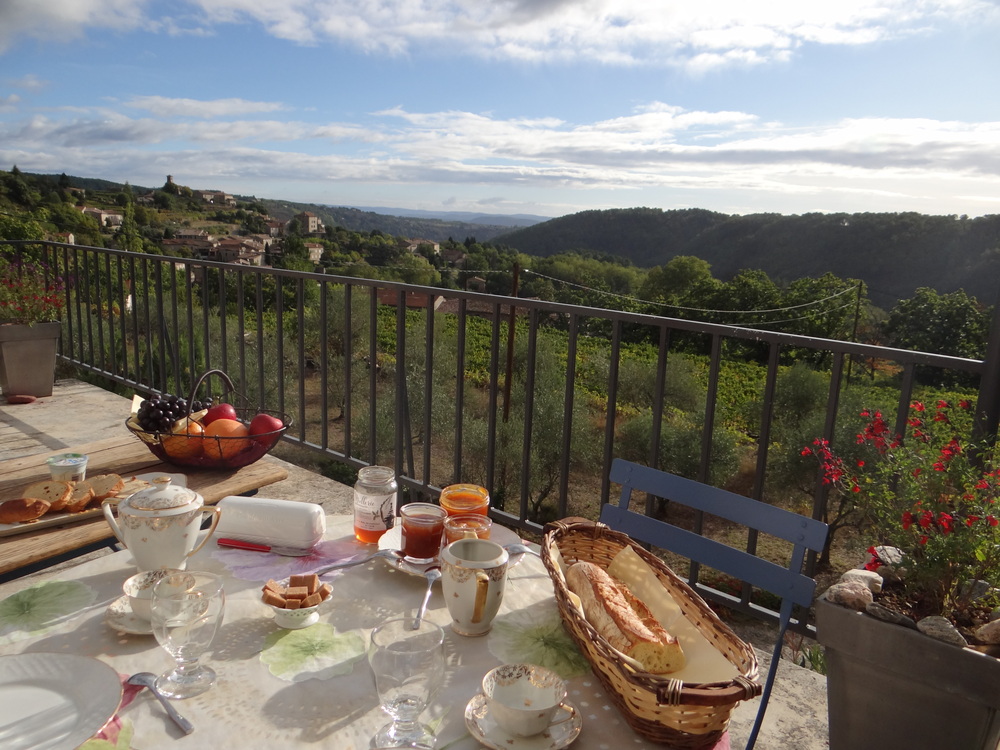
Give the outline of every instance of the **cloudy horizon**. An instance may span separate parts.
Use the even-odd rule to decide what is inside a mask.
[[[582,210],[639,206],[708,209],[728,213],[905,211],[976,216],[1000,211],[1000,114],[990,85],[1000,57],[995,40],[1000,21],[997,4],[983,0],[848,0],[817,4],[708,0],[691,5],[640,0],[437,0],[353,1],[191,0],[169,4],[147,0],[7,0],[0,7],[0,167],[160,186],[171,173],[180,184],[260,197],[323,204],[558,216]]]

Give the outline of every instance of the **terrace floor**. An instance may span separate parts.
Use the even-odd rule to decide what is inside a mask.
[[[130,409],[129,399],[74,379],[57,380],[53,394],[26,405],[12,405],[0,401],[0,461],[65,448],[105,437],[117,430],[122,430]],[[784,660],[779,667],[775,686],[761,733],[756,746],[760,750],[823,750],[829,747],[825,677]],[[261,494],[268,497],[318,503],[331,515],[351,512],[352,491],[349,487],[287,462],[281,462],[288,471],[288,478],[265,488]],[[755,717],[757,700],[738,705],[731,719],[730,736],[732,748],[743,747]],[[760,641],[758,628],[744,629],[734,624],[734,629],[757,647],[762,674],[766,671],[769,658]]]

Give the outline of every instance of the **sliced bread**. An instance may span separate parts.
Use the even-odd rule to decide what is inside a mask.
[[[73,488],[72,483],[63,481],[46,480],[33,483],[25,488],[22,493],[22,498],[31,498],[43,500],[49,503],[48,512],[57,512],[65,508],[72,494]]]
[[[76,483],[70,498],[63,509],[67,512],[74,513],[81,512],[87,508],[93,500],[94,496],[94,489],[87,483],[84,481]]]
[[[93,491],[93,502],[100,502],[109,497],[116,495],[124,486],[124,482],[121,476],[117,474],[110,473],[93,476],[77,484],[84,485],[88,485]]]

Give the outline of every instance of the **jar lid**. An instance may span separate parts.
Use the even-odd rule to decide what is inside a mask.
[[[180,507],[191,503],[198,497],[197,493],[185,487],[173,484],[170,476],[161,476],[153,479],[151,487],[138,491],[127,499],[128,505],[136,510],[164,510]]]
[[[83,454],[75,453],[64,453],[49,457],[46,461],[49,466],[63,467],[76,466],[86,464],[88,460],[88,456]]]

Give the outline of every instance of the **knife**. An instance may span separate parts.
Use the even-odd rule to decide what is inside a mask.
[[[230,538],[220,538],[216,540],[219,546],[261,552],[268,552],[284,556],[289,556],[298,557],[310,555],[313,550],[292,547],[254,543],[242,540]]]

